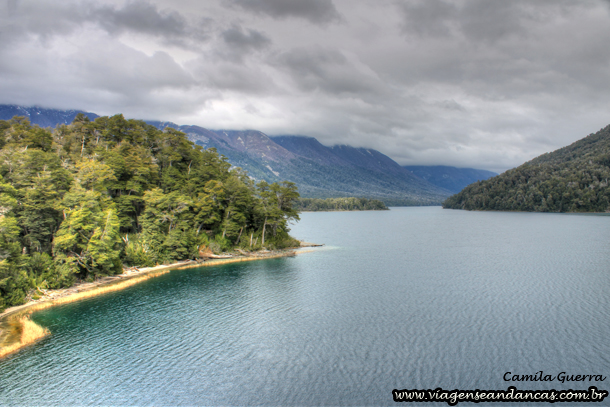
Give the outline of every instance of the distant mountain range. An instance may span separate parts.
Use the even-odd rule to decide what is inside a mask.
[[[239,131],[223,130],[214,131],[197,126],[179,125],[165,122],[147,121],[160,129],[171,127],[186,133],[193,142],[206,148],[212,147],[228,158],[229,162],[248,171],[249,175],[257,179],[264,179],[270,182],[289,180],[296,183],[302,196],[312,198],[344,197],[349,196],[373,198],[382,200],[389,205],[432,205],[439,204],[452,193],[414,175],[386,156],[375,150],[345,146],[326,147],[313,138],[301,136],[288,136],[270,137],[260,131],[250,130]]]
[[[342,145],[330,147],[324,146],[312,137],[290,135],[270,137],[259,131],[210,130],[198,126],[180,125],[170,122],[146,121],[159,129],[171,127],[186,133],[193,142],[206,148],[216,148],[233,165],[247,170],[250,176],[258,180],[264,179],[270,182],[288,180],[297,183],[302,197],[320,198],[353,196],[380,199],[388,205],[438,205],[460,186],[495,174],[486,171],[448,167],[402,167],[390,158],[376,150]],[[29,117],[31,123],[46,127],[70,123],[78,113],[83,113],[93,120],[99,115],[77,110],[60,110],[10,105],[0,105],[0,120],[7,120],[17,115]]]
[[[556,151],[544,154],[516,168],[509,170],[494,178],[472,184],[444,202],[443,207],[455,209],[480,210],[530,211],[543,212],[610,212],[610,125],[599,131]]]
[[[481,180],[486,180],[499,174],[485,170],[466,168],[459,168],[448,166],[404,166],[402,167],[410,171],[415,175],[431,183],[454,193],[457,193],[468,185]]]
[[[39,125],[41,127],[55,127],[59,124],[71,124],[78,113],[83,113],[92,120],[100,116],[95,114],[77,110],[66,110],[48,109],[37,107],[26,107],[15,105],[0,105],[0,120],[8,120],[15,116],[24,116],[30,119],[30,123]]]

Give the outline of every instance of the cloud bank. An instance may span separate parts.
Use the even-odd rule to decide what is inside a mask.
[[[503,171],[550,150],[562,147],[610,123],[610,1],[541,0],[533,1],[467,0],[211,0],[204,2],[188,0],[100,0],[96,1],[0,0],[0,103],[81,109],[103,114],[123,113],[128,117],[165,120],[211,128],[258,129],[271,135],[298,134],[314,136],[326,145],[343,144],[375,148],[406,165],[451,165]]]

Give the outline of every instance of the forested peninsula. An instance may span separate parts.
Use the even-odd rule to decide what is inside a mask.
[[[295,203],[295,207],[300,211],[354,211],[377,210],[389,210],[385,203],[379,200],[373,199],[350,197],[345,197],[343,198],[329,198],[325,199],[313,198],[299,198]]]
[[[92,281],[99,277],[121,274],[124,267],[164,264],[230,250],[253,251],[261,249],[279,249],[298,246],[299,242],[289,236],[289,222],[300,219],[294,205],[299,196],[295,184],[285,181],[280,183],[254,182],[241,168],[234,168],[213,149],[205,149],[190,142],[184,133],[168,127],[162,131],[141,121],[127,120],[121,115],[97,118],[93,122],[80,113],[70,125],[62,125],[52,130],[33,126],[23,116],[0,122],[0,309],[21,304],[37,289],[69,287],[78,281]]]
[[[476,210],[525,211],[550,212],[610,212],[610,125],[597,132],[556,151],[542,155],[520,166],[488,180],[474,183],[447,199],[443,204],[444,208]]]

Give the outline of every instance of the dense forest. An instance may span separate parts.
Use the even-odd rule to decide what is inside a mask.
[[[475,210],[537,211],[542,212],[610,212],[610,125],[603,129],[559,150],[542,155],[516,168],[488,180],[475,183],[449,198],[443,204],[444,208]]]
[[[373,199],[361,198],[347,197],[345,198],[329,198],[325,199],[311,198],[300,198],[296,201],[295,206],[299,211],[350,211],[373,210],[388,210],[387,206],[382,201]]]
[[[23,116],[0,122],[0,309],[22,303],[32,289],[68,287],[78,280],[91,280],[98,277],[122,273],[123,266],[147,266],[198,257],[201,251],[217,253],[239,247],[244,250],[273,249],[299,245],[288,234],[288,223],[300,219],[294,204],[299,196],[296,186],[289,182],[255,184],[242,169],[234,168],[213,149],[206,150],[190,142],[184,134],[169,127],[162,131],[141,121],[127,120],[121,115],[97,118],[94,122],[80,113],[70,125],[61,125],[52,131],[31,125]]]

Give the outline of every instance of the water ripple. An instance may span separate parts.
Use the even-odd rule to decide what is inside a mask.
[[[576,217],[547,214],[474,213],[426,208],[404,208],[382,213],[307,213],[293,231],[301,239],[328,243],[334,247],[291,258],[172,272],[120,292],[39,312],[34,319],[51,328],[52,336],[0,363],[0,405],[392,405],[392,388],[507,388],[503,373],[532,374],[541,370],[554,374],[563,371],[573,374],[610,374],[609,318],[610,314],[610,249],[607,244],[610,218]]]

